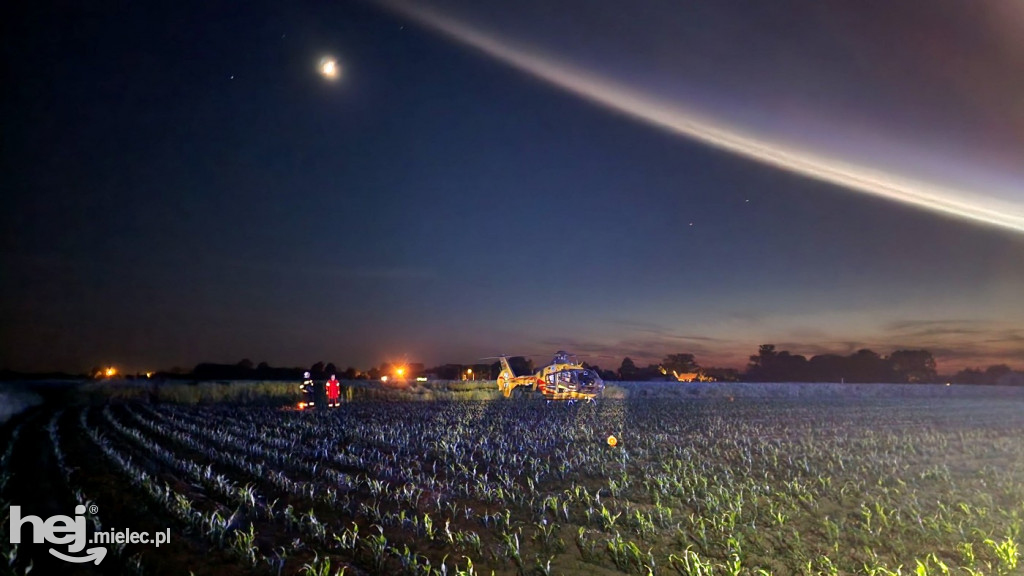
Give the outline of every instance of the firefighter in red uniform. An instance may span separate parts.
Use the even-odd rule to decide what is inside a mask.
[[[333,407],[340,406],[339,396],[340,394],[340,384],[333,373],[330,378],[326,383],[326,393],[328,401],[328,407]]]

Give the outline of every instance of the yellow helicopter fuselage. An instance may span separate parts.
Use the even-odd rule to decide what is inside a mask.
[[[555,361],[532,375],[517,376],[508,364],[506,357],[500,357],[501,369],[497,381],[498,386],[505,397],[511,397],[516,389],[526,389],[540,393],[549,400],[590,400],[599,396],[603,390],[604,384],[595,371],[584,366],[580,363]]]

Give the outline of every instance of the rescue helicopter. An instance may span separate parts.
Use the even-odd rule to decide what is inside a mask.
[[[532,375],[517,375],[511,367],[506,355],[496,357],[500,363],[501,370],[497,378],[497,385],[506,398],[524,396],[531,392],[538,392],[549,401],[563,401],[574,402],[580,400],[593,401],[600,396],[604,388],[604,383],[595,369],[585,367],[571,354],[561,350],[556,352],[551,362]]]

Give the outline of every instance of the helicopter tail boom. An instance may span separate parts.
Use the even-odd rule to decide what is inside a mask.
[[[498,357],[500,364],[502,374],[503,373],[507,373],[509,377],[513,378],[517,376],[514,371],[511,367],[506,356],[500,356]]]

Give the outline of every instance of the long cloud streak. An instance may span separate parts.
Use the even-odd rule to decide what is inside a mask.
[[[923,182],[836,159],[744,132],[717,119],[713,119],[603,77],[515,45],[463,22],[424,7],[395,0],[380,0],[384,6],[527,73],[586,99],[669,131],[742,156],[798,174],[860,192],[940,213],[1024,233],[1024,205],[1017,203]]]

